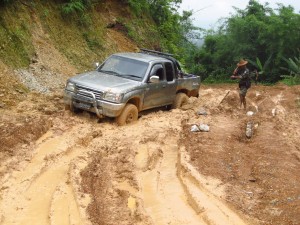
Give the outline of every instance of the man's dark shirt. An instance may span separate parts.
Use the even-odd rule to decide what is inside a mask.
[[[238,68],[235,74],[235,75],[240,76],[241,76],[241,78],[239,82],[239,86],[240,88],[243,87],[249,88],[251,84],[250,73],[249,69],[247,68]]]

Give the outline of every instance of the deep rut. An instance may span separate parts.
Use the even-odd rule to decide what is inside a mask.
[[[83,148],[76,145],[76,138],[74,138],[74,131],[79,127],[70,132],[66,132],[60,136],[56,136],[49,132],[44,135],[37,143],[36,153],[24,170],[12,173],[12,178],[6,185],[10,187],[3,197],[1,204],[1,208],[3,215],[2,224],[8,225],[12,224],[33,225],[59,224],[62,225],[77,225],[86,224],[80,213],[80,210],[74,192],[74,188],[70,179],[70,169],[72,162],[76,157],[85,153]]]
[[[157,138],[156,142],[152,141],[139,145],[138,152],[135,158],[136,167],[141,171],[137,171],[136,175],[140,186],[139,197],[143,200],[145,209],[155,225],[163,225],[167,224],[178,225],[184,224],[189,225],[214,224],[241,225],[246,224],[240,216],[232,210],[223,202],[218,194],[206,187],[205,183],[210,182],[206,178],[199,175],[196,171],[189,163],[188,157],[184,151],[178,146],[179,132],[171,132],[166,129],[166,133],[160,133],[160,137]],[[169,129],[175,128],[175,125],[180,131],[180,124],[173,124]],[[156,163],[153,163],[153,158],[156,158]],[[160,154],[152,154],[156,152],[160,152]]]

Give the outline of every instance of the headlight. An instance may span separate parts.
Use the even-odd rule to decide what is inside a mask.
[[[66,86],[66,90],[70,91],[75,92],[76,87],[74,83],[68,82]]]
[[[119,94],[111,93],[107,92],[107,94],[106,92],[103,99],[108,101],[120,103],[122,101],[123,95],[124,94]]]

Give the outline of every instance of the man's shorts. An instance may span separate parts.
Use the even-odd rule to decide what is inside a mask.
[[[244,86],[240,87],[240,89],[239,94],[243,96],[246,96],[247,92],[248,89]]]

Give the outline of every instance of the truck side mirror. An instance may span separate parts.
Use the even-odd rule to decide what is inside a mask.
[[[95,69],[97,69],[100,65],[100,63],[99,62],[95,62],[94,65]]]
[[[160,81],[159,76],[155,75],[154,75],[152,76],[151,76],[149,80],[151,84],[152,83],[159,83]]]

